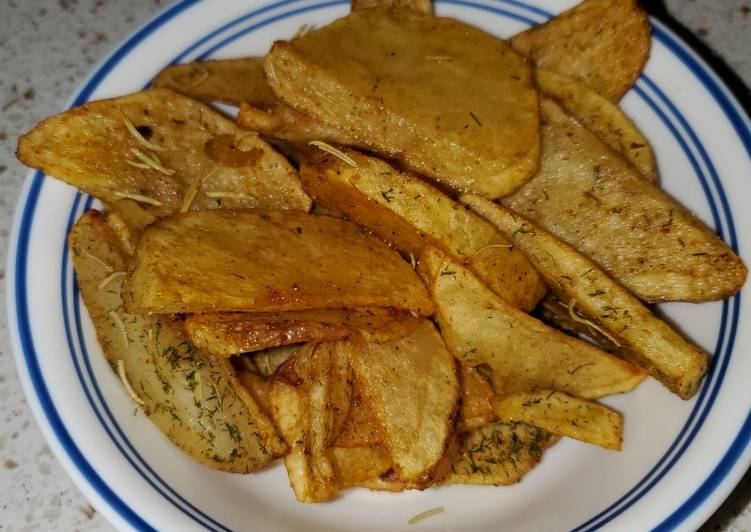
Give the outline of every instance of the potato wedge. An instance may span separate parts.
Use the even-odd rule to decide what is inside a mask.
[[[432,305],[422,284],[410,265],[381,241],[344,220],[322,216],[312,216],[299,211],[222,210],[193,211],[165,219],[148,227],[141,237],[127,281],[124,296],[126,308],[132,313],[267,312],[356,307],[392,307],[428,315],[432,313]]]
[[[544,95],[551,98],[613,150],[623,155],[647,180],[656,185],[658,181],[658,171],[656,159],[648,141],[637,127],[618,106],[582,82],[558,73],[538,68],[535,75],[537,86]]]
[[[493,422],[461,435],[460,457],[452,464],[450,472],[444,481],[445,484],[511,485],[519,482],[540,460],[545,450],[557,441],[558,437],[542,429],[519,423],[508,424],[497,422]]]
[[[459,374],[461,386],[461,404],[457,418],[456,429],[460,432],[467,432],[481,427],[492,421],[495,416],[492,407],[491,401],[495,393],[488,379],[478,369],[460,364],[459,369]]]
[[[393,461],[385,445],[376,447],[361,447],[351,448],[333,447],[329,453],[339,486],[343,489],[349,487],[364,487],[372,490],[387,491],[403,491],[405,486],[395,475],[393,471]]]
[[[402,253],[417,258],[426,245],[435,245],[447,251],[458,260],[468,263],[481,279],[493,290],[512,304],[526,311],[532,310],[544,294],[545,286],[538,274],[520,253],[513,249],[492,226],[411,172],[400,170],[381,160],[344,147],[340,151],[354,162],[354,166],[331,154],[315,149],[305,151],[300,162],[300,175],[305,191],[326,208],[342,212],[351,220],[371,230],[386,240],[392,242]]]
[[[493,402],[493,408],[500,422],[510,423],[519,422],[531,425],[561,436],[565,436],[613,450],[620,450],[622,442],[622,419],[619,413],[598,403],[553,390],[540,390],[533,392],[523,392],[495,398]]]
[[[421,488],[431,484],[433,470],[441,458],[452,434],[459,397],[459,387],[454,360],[444,345],[438,332],[430,321],[425,320],[412,334],[405,338],[381,344],[348,342],[342,344],[350,353],[355,377],[360,382],[362,397],[372,408],[384,431],[387,446],[392,456],[399,479],[408,487]]]
[[[345,421],[349,410],[351,394],[351,371],[348,355],[333,343],[308,344],[287,360],[277,372],[272,382],[271,397],[274,419],[290,449],[284,460],[289,479],[298,500],[302,502],[317,502],[327,500],[336,495],[341,488],[336,478],[336,473],[329,457],[328,452]]]
[[[186,331],[193,344],[216,355],[225,357],[247,352],[257,351],[276,346],[313,341],[317,342],[341,340],[354,336],[359,336],[371,341],[379,342],[404,336],[419,325],[420,319],[404,310],[374,307],[359,309],[327,309],[270,313],[214,313],[192,314],[185,318]]]
[[[238,125],[243,128],[258,132],[266,137],[279,141],[306,144],[311,141],[323,141],[354,146],[362,145],[353,136],[340,129],[324,124],[315,118],[297,110],[286,104],[279,102],[266,109],[247,104],[241,104],[236,120]]]
[[[428,286],[436,308],[436,316],[441,329],[441,334],[449,349],[461,364],[472,367],[484,365],[491,369],[489,377],[496,394],[502,395],[539,389],[556,388],[582,397],[593,398],[629,391],[643,380],[644,374],[634,366],[585,342],[557,331],[510,305],[491,291],[468,269],[435,248],[427,248],[420,258],[418,269]]]
[[[573,8],[558,15],[547,23],[531,28],[512,37],[510,43],[513,49],[527,57],[540,68],[551,70],[582,81],[607,98],[616,102],[629,90],[643,70],[650,53],[651,39],[651,29],[647,15],[639,6],[636,0],[584,0]]]
[[[120,242],[122,248],[129,255],[133,255],[137,244],[141,234],[145,228],[155,222],[157,218],[135,201],[128,199],[122,199],[107,206],[105,213],[108,225],[114,231]]]
[[[746,280],[747,268],[731,249],[681,205],[646,180],[618,154],[612,151],[552,101],[543,98],[541,112],[545,124],[542,129],[543,156],[539,173],[515,194],[503,199],[503,204],[577,249],[597,264],[635,295],[646,302],[679,301],[700,302],[725,298],[737,292]]]
[[[270,397],[271,391],[271,380],[251,371],[243,370],[237,370],[237,377],[240,384],[244,387],[267,416],[271,417],[273,410]]]
[[[630,360],[682,398],[687,399],[695,394],[706,372],[708,364],[708,355],[684,339],[666,323],[654,316],[649,309],[583,255],[551,234],[535,226],[518,214],[476,195],[464,195],[461,200],[492,223],[524,253],[541,273],[559,298],[567,303],[572,317],[576,320],[586,320],[590,327],[609,337],[621,355]]]
[[[69,237],[69,243],[81,293],[96,330],[98,339],[107,360],[118,373],[126,390],[149,418],[173,443],[197,461],[215,469],[239,473],[248,473],[264,467],[285,451],[285,446],[276,433],[272,422],[238,381],[230,363],[192,346],[187,340],[181,328],[166,318],[124,314],[120,295],[126,256],[102,215],[96,211],[88,211],[74,226]]]
[[[20,138],[17,155],[23,163],[64,181],[110,204],[125,198],[136,200],[153,216],[163,216],[189,209],[257,207],[267,208],[308,210],[312,202],[302,190],[295,171],[288,161],[258,136],[241,129],[229,120],[202,103],[167,89],[154,89],[118,98],[92,102],[42,121],[30,132]]]
[[[267,56],[264,66],[271,89],[285,103],[327,125],[344,131],[354,137],[360,145],[396,159],[410,169],[458,189],[475,191],[494,198],[511,193],[532,176],[538,165],[539,129],[537,98],[529,65],[500,39],[453,19],[439,18],[409,10],[369,9],[358,11],[290,42],[277,41]]]
[[[432,0],[351,0],[351,8],[353,11],[358,10],[379,8],[377,9],[407,10],[411,10],[423,13],[433,14],[433,4]]]
[[[210,60],[184,64],[170,65],[159,72],[153,82],[154,87],[170,89],[190,97],[207,102],[220,102],[237,105],[247,103],[263,108],[272,107],[277,101],[266,80],[263,69],[263,58],[254,57],[235,59]]]

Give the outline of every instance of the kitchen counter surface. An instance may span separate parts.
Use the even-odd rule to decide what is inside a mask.
[[[167,4],[158,0],[130,0],[126,2],[111,0],[0,0],[0,280],[4,279],[8,237],[14,210],[26,171],[15,159],[14,152],[17,136],[31,128],[37,121],[62,109],[71,94],[97,62],[123,38]],[[89,532],[111,530],[110,526],[94,509],[72,483],[51,453],[30,413],[15,370],[6,324],[5,286],[3,281],[0,311],[0,532],[35,530],[76,530]],[[718,57],[721,73],[732,80],[739,98],[751,104],[747,87],[751,82],[751,0],[667,0],[644,2],[658,16],[672,18],[683,26],[692,42]],[[747,474],[730,497],[701,530],[747,531],[751,529],[751,474]]]

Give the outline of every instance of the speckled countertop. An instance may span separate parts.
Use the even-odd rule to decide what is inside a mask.
[[[60,110],[72,92],[92,67],[119,41],[164,6],[159,0],[0,0],[0,280],[4,279],[8,236],[14,209],[26,170],[14,158],[15,138],[41,119]],[[5,287],[3,282],[0,310],[0,531],[53,530],[101,531],[112,529],[74,486],[50,452],[32,418],[16,375],[6,324]],[[751,103],[746,87],[751,83],[751,0],[666,0],[645,2],[658,16],[671,18],[683,25],[696,44],[705,45],[727,68],[724,76],[735,77],[736,90],[745,103]],[[728,500],[701,530],[751,531],[751,474],[747,474]]]

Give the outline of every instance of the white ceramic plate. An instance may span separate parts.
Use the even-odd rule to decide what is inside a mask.
[[[455,486],[396,494],[351,490],[334,502],[307,506],[296,502],[281,464],[252,477],[223,474],[198,465],[170,444],[133,405],[102,357],[90,322],[78,296],[65,241],[69,227],[92,201],[71,188],[34,171],[28,176],[15,220],[8,266],[8,307],[17,365],[30,403],[52,449],[83,492],[112,523],[121,529],[394,530],[411,528],[445,530],[630,530],[696,528],[724,499],[750,464],[751,318],[742,297],[705,305],[670,304],[661,308],[692,339],[714,355],[711,370],[699,394],[690,402],[681,401],[650,379],[632,394],[606,400],[625,414],[624,450],[618,454],[565,439],[548,452],[540,465],[517,486],[500,488]],[[622,103],[651,141],[658,156],[664,187],[711,225],[750,263],[751,235],[748,182],[751,171],[751,124],[722,82],[685,44],[655,20],[652,55],[644,75]],[[205,1],[186,0],[168,8],[130,37],[94,71],[69,104],[138,91],[166,64],[191,60],[263,54],[274,39],[290,37],[303,23],[319,26],[348,12],[347,0]],[[438,0],[436,12],[464,20],[506,37],[572,5],[573,0]],[[440,506],[445,512],[411,527],[406,523],[412,515]]]

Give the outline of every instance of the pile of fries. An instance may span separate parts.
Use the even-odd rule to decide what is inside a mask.
[[[200,463],[232,473],[252,473],[282,457],[295,495],[301,502],[325,502],[350,487],[397,491],[447,484],[507,485],[518,482],[561,436],[615,450],[622,446],[622,416],[596,399],[631,391],[648,375],[685,400],[694,396],[707,370],[708,356],[650,311],[648,304],[666,301],[710,302],[735,294],[746,280],[746,266],[713,232],[659,188],[658,166],[648,141],[617,104],[640,74],[649,55],[650,29],[646,15],[633,0],[588,0],[544,24],[503,40],[454,19],[435,17],[426,0],[354,0],[349,16],[274,44],[266,56],[170,66],[159,74],[152,89],[119,98],[92,102],[44,120],[18,141],[19,160],[100,199],[105,209],[85,212],[68,236],[81,293],[104,353],[129,396],[170,440]],[[240,107],[234,120],[210,106],[217,101]]]

